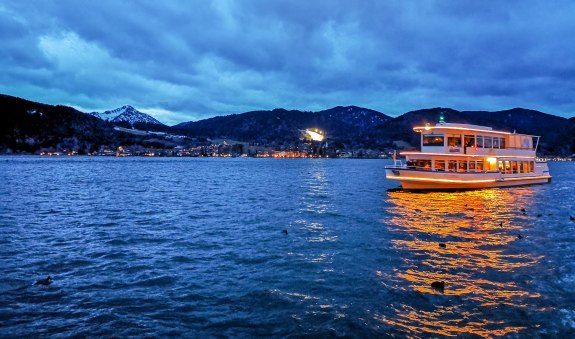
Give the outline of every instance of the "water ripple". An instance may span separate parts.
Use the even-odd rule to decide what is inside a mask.
[[[305,159],[300,160],[129,158],[74,157],[70,158],[2,157],[0,163],[0,267],[4,276],[0,281],[0,337],[62,336],[67,337],[243,337],[266,336],[279,337],[486,336],[569,336],[575,331],[575,253],[572,238],[574,224],[567,215],[575,215],[575,178],[572,164],[550,164],[554,180],[550,185],[464,192],[417,194],[387,191],[393,183],[384,179],[384,161]],[[55,280],[50,286],[32,285],[49,274]],[[440,279],[447,284],[443,291],[432,289],[430,283]]]

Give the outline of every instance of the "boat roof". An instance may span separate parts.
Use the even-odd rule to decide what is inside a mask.
[[[421,132],[428,131],[432,132],[434,129],[443,130],[454,130],[476,132],[486,132],[495,134],[512,135],[523,135],[528,136],[539,137],[539,136],[523,134],[519,133],[503,131],[498,131],[494,130],[490,127],[468,124],[450,123],[440,122],[434,126],[427,124],[424,126],[417,126],[412,128],[416,132]]]

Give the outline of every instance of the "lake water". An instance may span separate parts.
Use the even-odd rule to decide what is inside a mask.
[[[509,189],[493,189],[448,193],[425,193],[387,192],[398,184],[385,179],[384,166],[390,163],[382,160],[161,158],[39,157],[0,157],[0,337],[80,336],[95,337],[154,337],[175,336],[196,337],[311,336],[315,337],[448,336],[574,336],[575,330],[575,222],[568,219],[575,214],[575,163],[549,163],[553,180],[550,184]],[[55,282],[48,286],[32,285],[50,274]],[[446,281],[443,292],[429,287],[432,281]]]

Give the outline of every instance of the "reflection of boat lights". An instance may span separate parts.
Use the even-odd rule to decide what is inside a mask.
[[[449,305],[441,304],[421,306],[419,302],[405,298],[391,305],[391,312],[381,314],[381,320],[387,325],[412,331],[417,336],[471,336],[490,337],[511,335],[520,336],[529,328],[503,318],[494,319],[493,311],[504,312],[510,309],[532,309],[542,310],[535,301],[542,296],[538,292],[527,290],[516,279],[518,273],[528,270],[542,260],[544,256],[538,256],[531,253],[513,253],[505,250],[509,244],[517,240],[516,233],[524,228],[513,218],[519,206],[528,206],[532,201],[533,191],[527,188],[512,191],[494,189],[459,192],[445,192],[421,195],[397,193],[390,193],[388,213],[383,221],[391,230],[391,243],[401,261],[395,267],[393,273],[383,270],[375,272],[384,287],[397,290],[408,295],[414,291],[423,294],[435,294],[459,300]],[[447,289],[440,292],[430,287],[432,281],[445,281]],[[447,243],[446,248],[438,247],[439,242]]]
[[[312,140],[317,141],[322,141],[324,138],[323,134],[320,133],[320,131],[316,129],[315,131],[307,129],[306,132],[311,138]]]

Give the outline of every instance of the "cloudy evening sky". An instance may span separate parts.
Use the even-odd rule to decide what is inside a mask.
[[[85,111],[101,111],[129,104],[168,124],[252,110],[283,108],[315,111],[339,105],[357,105],[395,116],[410,110],[440,106],[464,110],[495,110],[523,107],[567,117],[575,116],[575,1],[346,1],[240,0],[235,1],[183,0],[141,1],[105,0],[91,1],[69,0],[3,0],[0,4],[0,92],[44,103],[70,105]]]

